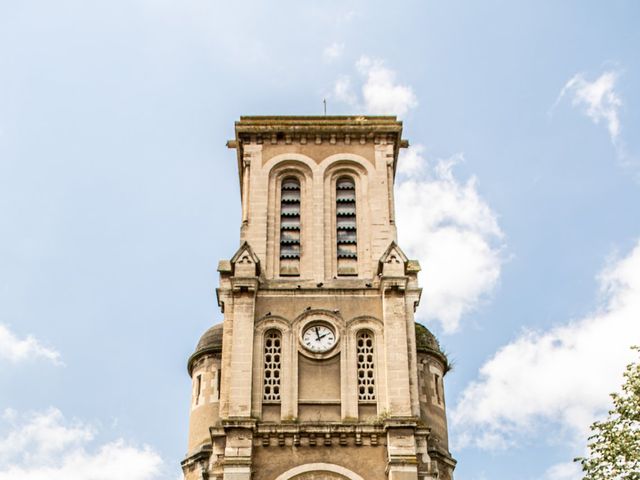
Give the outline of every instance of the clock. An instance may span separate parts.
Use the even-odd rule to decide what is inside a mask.
[[[332,349],[336,343],[336,336],[334,331],[329,326],[322,324],[313,324],[305,329],[302,336],[302,342],[305,348],[315,353],[323,353]]]

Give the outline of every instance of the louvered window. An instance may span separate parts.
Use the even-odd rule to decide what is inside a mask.
[[[358,398],[360,402],[376,401],[374,359],[374,337],[372,333],[368,331],[360,331],[357,336],[357,363],[358,385]]]
[[[336,226],[337,230],[336,234],[337,250],[337,271],[338,275],[357,275],[357,234],[356,211],[356,197],[355,184],[352,178],[348,177],[341,177],[336,183]]]
[[[300,183],[298,179],[294,177],[288,177],[282,180],[281,186],[280,209],[280,274],[286,276],[299,276],[300,251],[300,210],[301,206],[300,195]]]
[[[277,330],[270,330],[266,332],[264,340],[264,374],[263,399],[267,401],[280,401],[281,355],[281,333]]]

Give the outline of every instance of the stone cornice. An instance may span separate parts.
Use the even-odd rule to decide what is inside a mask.
[[[451,456],[450,452],[446,451],[441,448],[429,448],[428,450],[429,456],[433,459],[438,459],[445,463],[452,468],[455,468],[457,461]]]
[[[242,172],[245,156],[244,147],[249,145],[278,144],[320,144],[324,143],[348,145],[372,143],[378,145],[393,145],[393,169],[395,173],[399,149],[409,147],[408,141],[402,139],[402,122],[397,120],[396,116],[355,116],[241,116],[239,121],[235,122],[235,139],[228,141],[226,146],[237,150],[238,171]]]
[[[344,142],[362,142],[362,136],[367,141],[373,141],[377,135],[382,140],[383,135],[391,135],[392,140],[398,143],[399,148],[405,146],[400,138],[402,131],[402,122],[397,120],[396,116],[242,116],[239,121],[235,123],[236,141],[255,143],[276,143],[281,140],[286,143],[288,134],[292,142],[293,137],[300,139],[301,135],[310,135],[317,134],[321,136],[328,135],[328,140],[331,141],[330,134],[340,135]],[[316,137],[302,139],[303,142],[317,142]],[[280,133],[283,137],[277,137]],[[275,133],[276,139],[272,138]]]
[[[187,456],[185,459],[180,462],[183,468],[194,464],[201,463],[207,463],[212,453],[212,447],[209,445],[202,445],[199,450],[192,454]]]

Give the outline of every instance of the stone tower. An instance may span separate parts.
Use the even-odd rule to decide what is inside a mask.
[[[419,262],[407,258],[396,242],[393,186],[399,149],[409,144],[401,138],[402,123],[389,116],[323,117],[242,117],[235,125],[235,139],[227,143],[237,154],[242,209],[241,246],[231,259],[219,262],[220,284],[216,295],[225,320],[204,333],[187,365],[193,382],[188,453],[182,465],[186,480],[400,480],[451,479],[455,462],[449,454],[443,383],[449,365],[434,336],[425,327],[414,323],[414,312],[420,300]]]

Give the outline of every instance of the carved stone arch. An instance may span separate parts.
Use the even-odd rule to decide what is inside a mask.
[[[316,169],[312,168],[308,163],[291,157],[288,154],[285,159],[274,165],[273,165],[267,170],[269,175],[270,179],[291,175],[297,176],[310,183],[312,182],[314,175]]]
[[[368,316],[363,316],[354,317],[346,322],[347,328],[350,332],[355,332],[362,329],[368,329],[372,330],[375,334],[382,335],[383,331],[383,324],[382,320],[372,316]]]
[[[373,176],[375,172],[374,167],[371,162],[364,157],[356,154],[348,153],[332,154],[324,159],[320,162],[320,167],[322,175],[326,175],[326,171],[332,169],[335,165],[344,164],[350,164],[354,166],[357,166],[363,169],[366,175]]]
[[[312,320],[317,318],[326,320],[333,325],[338,331],[338,333],[341,337],[345,332],[344,323],[339,312],[323,309],[310,309],[305,311],[296,317],[291,323],[291,327],[293,331],[298,331],[303,327],[307,320],[307,319]]]
[[[297,162],[296,163],[305,165],[311,172],[315,173],[318,169],[318,164],[310,157],[306,155],[298,153],[284,153],[282,154],[276,155],[268,160],[264,165],[264,171],[271,171],[274,167],[283,163],[289,163],[285,161]]]
[[[334,311],[326,309],[308,309],[299,315],[293,320],[292,325],[294,325],[298,323],[304,319],[310,316],[319,315],[327,316],[332,318],[339,322],[342,318],[338,311]]]
[[[268,278],[275,278],[279,276],[279,270],[280,200],[281,184],[283,180],[289,177],[294,177],[299,181],[301,197],[301,241],[300,278],[308,277],[312,269],[311,225],[308,220],[313,218],[313,207],[314,173],[318,166],[309,157],[299,154],[283,154],[272,158],[265,164],[265,169],[268,173],[268,194],[267,217],[266,274]]]
[[[362,163],[346,159],[340,159],[326,166],[326,168],[322,170],[322,177],[326,183],[327,179],[333,178],[334,182],[339,176],[352,176],[356,182],[363,182],[367,181],[369,177],[373,175],[373,172],[369,171]],[[363,186],[359,188],[365,188]]]
[[[260,334],[264,333],[267,329],[275,328],[279,330],[283,333],[289,331],[291,325],[290,321],[283,317],[276,315],[268,315],[260,318],[256,320],[255,325],[255,331]]]
[[[353,471],[339,465],[324,463],[312,463],[295,467],[278,476],[275,480],[363,480],[365,479]]]

